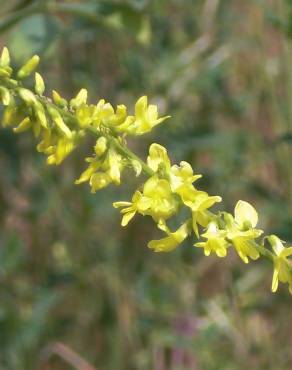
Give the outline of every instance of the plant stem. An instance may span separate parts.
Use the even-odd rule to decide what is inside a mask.
[[[141,166],[144,173],[150,177],[154,175],[154,171],[142,160],[134,153],[129,149],[125,146],[120,143],[117,138],[114,138],[107,134],[102,133],[95,128],[89,126],[87,129],[90,133],[95,135],[96,136],[105,136],[109,143],[121,154],[125,157],[130,160],[133,160],[139,162]]]
[[[93,135],[98,138],[102,136],[106,137],[106,138],[111,145],[113,147],[122,155],[129,160],[133,160],[139,162],[141,166],[144,173],[150,177],[154,175],[154,172],[146,163],[127,147],[119,142],[118,138],[113,137],[106,133],[100,131],[94,127],[89,126],[85,129]],[[58,110],[61,115],[66,117],[74,125],[78,126],[78,121],[76,117],[70,112],[58,107],[54,103],[50,102],[48,98],[36,96],[36,98],[43,104],[47,104],[53,107]]]
[[[260,245],[257,245],[256,247],[259,253],[263,256],[268,259],[272,262],[274,261],[274,259],[273,255],[269,250],[264,247]]]
[[[130,161],[136,161],[140,164],[145,175],[151,177],[156,173],[147,165],[147,163],[141,159],[124,144],[126,143],[121,143],[118,135],[117,135],[112,128],[110,133],[108,132],[111,129],[103,125],[100,129],[90,126],[88,126],[83,129],[91,134],[96,138],[102,137],[102,136],[106,138],[110,145],[112,147],[120,154],[125,158]],[[80,128],[78,119],[73,113],[68,110],[62,108],[58,106],[45,96],[41,96],[34,94],[36,100],[44,106],[50,106],[57,110],[60,114],[66,121],[71,123],[73,128]],[[273,263],[274,261],[274,257],[272,253],[262,245],[256,245],[256,248],[261,255],[265,258],[269,260]],[[22,87],[21,83],[16,87],[10,87],[4,83],[7,89],[11,91],[13,95],[17,94],[18,87]]]

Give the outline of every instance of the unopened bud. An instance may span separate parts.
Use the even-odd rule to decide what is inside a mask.
[[[57,127],[67,138],[71,138],[72,137],[72,133],[71,131],[65,123],[61,115],[58,111],[58,110],[50,106],[48,106],[48,111],[53,121]]]
[[[0,67],[6,67],[10,65],[10,57],[8,49],[5,46],[2,51],[2,53],[0,59]]]
[[[45,86],[44,81],[42,77],[39,73],[35,73],[35,90],[38,95],[43,95],[43,94],[45,90]]]
[[[32,72],[36,69],[38,65],[40,60],[39,56],[35,55],[18,71],[17,76],[19,79],[23,79],[31,75]]]
[[[1,99],[4,106],[8,106],[10,104],[11,100],[11,96],[9,90],[6,88],[1,86],[0,89]]]
[[[70,103],[70,107],[73,109],[75,109],[79,107],[83,104],[86,104],[87,100],[87,96],[88,94],[86,89],[81,89],[75,98],[71,99]]]
[[[107,147],[107,141],[105,137],[100,137],[96,142],[96,144],[94,148],[95,152],[97,156],[100,156],[106,151]]]

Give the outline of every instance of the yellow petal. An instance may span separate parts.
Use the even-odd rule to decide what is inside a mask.
[[[136,118],[141,119],[142,119],[145,113],[146,107],[147,109],[147,104],[148,100],[147,96],[141,96],[137,101],[135,105],[135,114]]]
[[[90,178],[94,173],[100,166],[100,163],[98,162],[92,162],[88,167],[80,176],[75,182],[75,184],[80,184],[89,180]]]
[[[35,90],[38,95],[43,95],[43,94],[45,90],[45,86],[44,81],[42,77],[39,73],[35,73]]]
[[[114,151],[115,150],[110,149],[108,154],[109,170],[109,175],[113,182],[117,185],[121,184],[120,183],[120,179],[121,171],[120,173],[121,161],[121,156]]]
[[[96,142],[96,144],[94,148],[95,152],[97,156],[100,156],[106,151],[107,147],[107,140],[106,138],[102,136],[103,137],[98,138]]]
[[[13,128],[13,131],[16,133],[20,133],[29,129],[32,125],[30,120],[29,117],[26,117],[17,127]]]
[[[52,107],[48,106],[47,108],[50,115],[57,128],[60,132],[62,134],[68,138],[70,139],[72,137],[72,133],[68,126],[65,123],[61,115],[58,110]]]
[[[170,161],[167,154],[167,150],[162,146],[158,144],[155,143],[151,144],[151,145],[149,149],[149,155],[147,159],[147,163],[150,168],[154,171],[156,172],[159,168],[160,165],[163,165],[166,170],[169,171],[170,167]]]
[[[148,247],[156,252],[169,252],[175,249],[179,244],[175,239],[170,236],[159,240],[153,240],[148,243]]]
[[[74,145],[72,141],[67,139],[68,138],[62,138],[61,140],[60,138],[56,147],[56,154],[55,152],[56,163],[57,165],[61,163],[70,153],[74,148]]]
[[[183,242],[188,235],[189,233],[189,220],[187,221],[182,225],[174,232],[170,232],[166,225],[164,221],[163,220],[159,223],[158,227],[161,229],[166,231],[168,235],[167,237],[157,240],[153,240],[148,243],[148,247],[156,252],[169,252],[175,249],[179,244]]]
[[[132,204],[131,202],[121,201],[117,202],[114,202],[113,205],[114,208],[125,207],[131,206]]]
[[[289,248],[284,248],[281,252],[281,257],[287,257],[291,255],[292,255],[292,247],[287,247]]]
[[[129,212],[128,212],[125,214],[124,215],[121,222],[121,226],[125,227],[126,226],[127,226],[131,219],[135,216],[136,212],[134,209],[133,211]]]
[[[272,289],[271,287],[272,292],[276,292],[278,287],[278,282],[279,282],[278,278],[279,272],[278,268],[275,266],[273,274],[272,285]]]
[[[10,64],[10,57],[8,49],[5,46],[2,51],[1,57],[0,60],[0,67],[8,67]]]
[[[245,201],[239,200],[236,205],[235,208],[234,214],[235,216],[235,220],[238,224],[242,226],[247,222],[249,222],[252,227],[256,226],[258,222],[258,216],[257,212],[253,206],[247,202]]]
[[[111,183],[112,181],[108,173],[96,173],[92,175],[90,179],[91,192],[94,193],[98,190],[99,190],[105,187]]]
[[[254,260],[258,259],[260,255],[256,248],[254,244],[256,244],[251,240],[247,240],[246,238],[242,237],[235,237],[235,238],[231,240],[237,252],[241,258],[245,263],[248,263],[248,257]]]
[[[86,89],[81,89],[78,93],[75,98],[71,99],[70,104],[71,109],[75,109],[79,107],[87,102],[87,97],[88,93]]]
[[[18,71],[17,76],[19,79],[23,79],[27,77],[36,69],[38,65],[40,60],[39,56],[35,55],[31,58],[31,59],[27,61],[23,67]]]

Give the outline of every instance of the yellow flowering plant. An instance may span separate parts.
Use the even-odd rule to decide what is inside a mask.
[[[150,131],[157,125],[164,122],[169,116],[159,117],[157,106],[149,104],[146,95],[139,98],[135,105],[133,115],[129,115],[126,106],[120,104],[115,108],[103,99],[94,104],[87,103],[87,92],[84,88],[69,102],[54,90],[51,98],[45,96],[45,84],[40,74],[35,71],[39,62],[39,56],[34,56],[16,73],[11,66],[8,49],[4,47],[0,60],[0,101],[3,106],[2,127],[12,127],[15,134],[30,130],[38,141],[37,150],[47,156],[48,165],[59,165],[76,148],[87,134],[93,135],[96,140],[92,156],[85,159],[88,166],[74,183],[79,184],[88,182],[93,193],[111,184],[120,185],[124,168],[131,168],[137,176],[144,175],[146,179],[133,194],[131,201],[119,201],[112,204],[116,208],[121,208],[122,226],[126,226],[136,214],[151,217],[165,236],[158,240],[151,240],[147,246],[155,252],[169,252],[175,249],[185,240],[193,235],[197,240],[193,246],[203,250],[206,257],[213,253],[221,258],[226,256],[229,249],[233,248],[245,263],[262,257],[268,259],[273,263],[274,271],[272,282],[272,292],[277,290],[279,281],[287,284],[292,295],[292,267],[289,258],[292,254],[292,247],[284,247],[283,242],[274,235],[262,237],[263,231],[256,228],[258,221],[258,214],[252,205],[245,201],[239,200],[234,208],[234,215],[226,212],[212,212],[211,208],[222,199],[219,195],[211,196],[206,192],[198,189],[193,185],[202,175],[194,173],[192,166],[183,160],[179,165],[171,165],[166,148],[156,143],[151,144],[146,162],[127,147],[127,136],[140,136]],[[186,218],[173,232],[169,228],[166,221],[175,216],[181,209],[185,209]],[[24,86],[24,80],[34,73],[35,80],[34,91]]]

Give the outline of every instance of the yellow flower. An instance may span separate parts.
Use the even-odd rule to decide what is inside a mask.
[[[90,163],[88,167],[80,176],[75,182],[76,185],[80,184],[84,182],[90,181],[91,176],[99,169],[102,163],[100,160],[92,158],[86,158],[86,161]]]
[[[114,184],[118,185],[120,184],[120,180],[122,165],[122,158],[120,154],[119,154],[114,150],[110,148],[108,151],[107,162],[108,160],[108,172],[111,179]]]
[[[218,257],[225,257],[227,253],[228,243],[225,238],[226,233],[227,232],[223,230],[219,230],[218,227],[215,222],[211,222],[208,226],[207,231],[201,236],[207,239],[207,241],[203,242],[196,243],[195,246],[204,248],[204,255],[209,256],[211,252],[215,252]]]
[[[87,90],[83,88],[83,89],[80,90],[76,96],[76,97],[70,100],[70,107],[73,111],[74,110],[86,104],[87,100],[88,94]]]
[[[99,138],[98,138],[94,147],[94,150],[96,154],[98,157],[102,155],[106,151],[107,147],[107,139],[105,137],[101,137]]]
[[[91,187],[91,192],[94,193],[99,190],[105,187],[111,183],[118,185],[120,184],[120,179],[122,168],[122,157],[114,149],[110,148],[106,153],[106,157],[102,160],[97,156],[91,157],[85,160],[90,163],[88,167],[75,182],[75,184],[79,184],[88,181]],[[98,141],[95,148],[95,152],[99,151],[101,148],[97,148],[97,146],[101,145],[101,147],[106,150],[106,147],[104,148],[104,144],[102,141]]]
[[[171,232],[167,226],[166,226],[165,222],[161,220],[158,224],[158,227],[167,234],[167,237],[157,240],[153,240],[148,243],[149,248],[154,250],[154,252],[169,252],[177,248],[179,244],[180,244],[185,240],[189,233],[190,232],[189,221],[186,222],[178,228],[175,232]]]
[[[141,192],[137,191],[136,191],[133,196],[132,198],[132,202],[128,202],[124,201],[116,202],[113,203],[114,208],[125,207],[127,207],[120,210],[123,215],[123,216],[121,224],[123,226],[127,226],[129,222],[135,215],[138,212],[143,214],[143,203],[143,196]],[[148,206],[146,203],[146,207]]]
[[[292,295],[292,267],[291,263],[287,259],[288,256],[292,255],[292,247],[285,248],[281,240],[275,235],[272,235],[267,238],[269,241],[275,253],[274,260],[274,270],[272,282],[272,293],[277,291],[279,281],[285,283],[289,283],[289,290]]]
[[[187,199],[185,196],[183,199],[184,203],[189,207],[190,207],[192,211],[193,229],[197,237],[199,236],[198,224],[205,227],[209,220],[208,214],[206,213],[207,209],[214,205],[217,202],[221,202],[221,197],[217,196],[209,196],[207,192],[195,190],[193,187],[188,190]]]
[[[127,124],[128,124],[134,120],[134,117],[130,117],[132,118],[129,120],[127,114],[127,109],[125,105],[118,105],[115,113],[114,110],[113,110],[111,115],[107,118],[107,122],[104,123],[107,124],[110,126],[119,126],[124,125],[126,128]]]
[[[143,188],[143,196],[148,203],[149,207],[143,211],[145,215],[150,215],[157,223],[161,219],[167,219],[177,212],[179,203],[176,196],[172,193],[169,182],[164,179],[160,179],[156,176],[153,176],[146,181]]]
[[[227,227],[227,239],[231,241],[235,248],[238,254],[245,263],[249,262],[248,258],[255,260],[259,257],[259,253],[256,247],[257,245],[254,239],[258,238],[262,234],[262,230],[255,229],[258,221],[258,215],[254,207],[247,202],[241,200],[237,202],[234,213],[234,218],[229,214],[224,213],[225,220]]]
[[[149,155],[147,158],[147,163],[150,168],[155,172],[159,172],[159,169],[164,169],[165,174],[168,174],[170,170],[170,162],[169,158],[167,154],[167,150],[162,146],[156,143],[152,143],[149,149]]]
[[[93,105],[88,105],[84,104],[76,108],[76,117],[78,121],[81,128],[85,128],[92,124],[96,127],[99,125],[100,121],[100,117],[99,112],[97,107]]]
[[[162,172],[162,174],[169,178],[170,185],[173,192],[175,192],[183,197],[186,192],[194,190],[194,187],[192,187],[192,183],[203,176],[199,175],[194,175],[192,167],[189,163],[184,161],[180,162],[180,166],[175,165],[171,166],[167,151],[164,147],[156,143],[152,143],[149,149],[149,155],[147,159],[147,163],[150,168],[155,172]]]
[[[167,151],[164,147],[155,143],[150,146],[147,162],[148,166],[154,171],[160,173],[169,179],[169,183],[171,191],[179,195],[184,204],[192,209],[194,230],[198,237],[198,229],[197,222],[203,226],[206,227],[210,219],[205,211],[212,206],[216,202],[220,202],[222,197],[216,196],[210,196],[205,192],[197,190],[192,184],[202,176],[200,175],[194,175],[192,167],[189,163],[184,161],[180,162],[180,166],[175,165],[171,166]]]
[[[124,126],[124,132],[134,135],[141,135],[152,130],[152,128],[162,122],[171,116],[165,116],[158,119],[158,110],[156,105],[148,105],[148,100],[146,96],[142,96],[135,104],[135,114],[134,121],[131,117],[128,127]]]
[[[72,132],[72,138],[62,137],[58,138],[56,145],[55,145],[51,147],[52,151],[52,152],[47,159],[47,164],[51,165],[54,164],[59,165],[72,151],[76,146],[76,143],[74,139],[74,132]]]
[[[91,188],[91,192],[94,193],[99,190],[107,186],[111,183],[113,182],[111,177],[109,173],[107,172],[96,172],[98,173],[94,173],[90,178],[89,185],[90,183]]]
[[[245,263],[249,262],[248,258],[255,260],[259,258],[259,253],[256,248],[257,244],[254,240],[254,234],[246,235],[248,234],[245,235],[236,237],[232,239],[232,242],[238,254]]]
[[[41,140],[37,146],[37,151],[42,152],[48,155],[53,153],[54,149],[53,144],[54,146],[55,140],[52,134],[51,130],[47,129],[48,130],[44,129],[41,132],[40,137],[41,135]]]
[[[203,176],[199,174],[198,175],[194,175],[193,170],[191,166],[188,162],[184,161],[181,161],[179,166],[175,165],[172,166],[170,172],[170,181],[172,190],[177,193],[184,197],[191,188],[191,184]]]
[[[210,196],[205,192],[199,191],[191,184],[202,176],[200,175],[194,175],[191,165],[187,162],[182,161],[179,166],[175,165],[171,166],[167,151],[164,147],[155,143],[150,146],[149,153],[147,160],[147,164],[152,170],[169,179],[170,190],[174,193],[180,195],[182,202],[192,209],[195,234],[198,236],[198,229],[197,222],[205,227],[210,221],[210,217],[207,217],[206,209],[210,208],[215,202],[221,201],[221,197],[215,196]]]
[[[178,202],[176,197],[172,194],[169,183],[165,180],[154,176],[146,181],[143,188],[143,192],[136,191],[132,199],[132,202],[117,202],[113,203],[114,208],[122,207],[126,207],[120,212],[125,214],[122,220],[122,226],[126,226],[130,220],[134,217],[135,213],[137,212],[144,216],[149,215],[156,221],[165,220],[175,214],[178,208]]]

